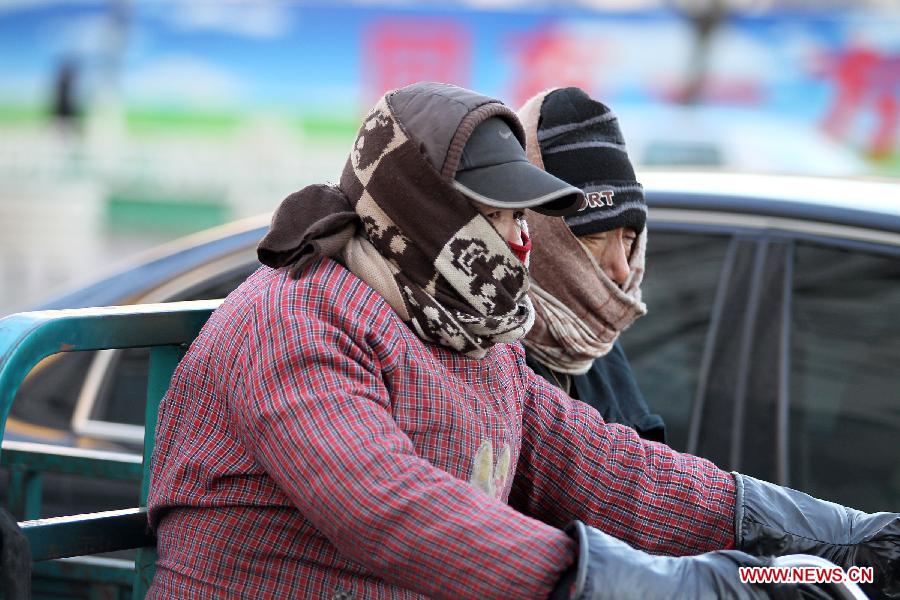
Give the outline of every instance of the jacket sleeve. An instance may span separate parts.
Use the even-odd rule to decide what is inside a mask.
[[[522,515],[419,457],[410,439],[399,429],[388,410],[392,402],[373,352],[367,349],[362,334],[351,337],[340,328],[304,316],[282,314],[263,325],[268,341],[250,349],[245,394],[237,415],[245,442],[259,462],[300,511],[343,554],[388,582],[437,598],[544,598],[574,558],[574,544],[562,531]]]
[[[585,403],[573,400],[526,367],[521,361],[527,391],[524,409],[522,448],[509,503],[525,513],[559,528],[576,519],[581,520],[650,553],[678,556],[732,548],[734,536],[735,483],[732,476],[705,459],[676,452],[664,444],[640,439],[634,430],[623,425],[605,423],[599,413]]]

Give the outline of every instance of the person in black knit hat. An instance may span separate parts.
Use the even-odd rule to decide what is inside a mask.
[[[609,108],[575,87],[546,91],[529,100],[518,112],[526,133],[526,153],[531,162],[586,193],[581,210],[560,218],[528,212],[529,232],[534,242],[529,272],[532,282],[529,293],[535,309],[535,323],[525,339],[528,363],[537,373],[595,407],[648,437],[642,417],[650,418],[628,364],[615,342],[620,332],[647,311],[640,294],[646,244],[646,210],[642,188],[635,178],[615,116]],[[823,557],[846,569],[852,566],[871,566],[875,582],[861,586],[869,598],[900,598],[900,514],[887,512],[869,514],[812,497],[807,494],[734,472],[734,501],[735,511],[733,548],[757,556],[808,554]],[[663,557],[654,557],[651,570],[640,572],[631,570],[634,564],[617,563],[615,542],[607,538],[595,546],[591,542],[605,532],[577,526],[575,530],[585,541],[587,570],[569,574],[574,585],[586,581],[584,598],[649,597],[674,581],[666,574],[678,569]],[[820,590],[785,590],[786,597],[816,598],[829,596]],[[709,597],[731,597],[735,590],[715,590]],[[635,456],[635,470],[653,468]],[[604,589],[613,582],[623,587],[613,591]]]
[[[644,270],[646,208],[642,186],[637,182],[616,117],[608,107],[590,98],[579,88],[563,88],[536,95],[518,112],[525,128],[529,160],[554,175],[582,190],[586,198],[578,212],[561,219],[528,214],[532,238],[537,240],[530,265],[531,297],[537,313],[535,323],[525,340],[528,364],[533,370],[571,395],[593,406],[608,421],[632,426],[645,439],[665,442],[665,425],[659,416],[650,412],[617,337],[636,319],[647,312],[639,290]]]

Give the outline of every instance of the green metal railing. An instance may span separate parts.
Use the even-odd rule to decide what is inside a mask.
[[[146,501],[149,484],[148,467],[154,441],[151,435],[145,437],[143,458],[125,454],[5,442],[0,451],[0,462],[11,470],[9,499],[30,519],[19,524],[29,542],[34,562],[138,548],[137,556],[134,562],[98,558],[72,559],[39,564],[34,576],[67,579],[62,585],[123,582],[123,571],[131,571],[132,598],[143,598],[152,578],[156,558],[154,538],[147,528]],[[0,319],[0,430],[4,429],[11,405],[21,383],[40,361],[54,353],[141,347],[151,347],[146,409],[146,431],[154,431],[159,403],[166,391],[175,367],[220,300],[22,313]],[[48,472],[91,476],[109,479],[141,481],[140,506],[132,509],[44,519],[39,519],[43,474]]]
[[[43,477],[49,473],[140,483],[142,479],[142,455],[94,450],[7,440],[3,442],[0,454],[0,466],[7,468],[10,474],[10,484],[7,493],[7,504],[12,514],[23,515],[25,520],[39,519],[42,515]]]

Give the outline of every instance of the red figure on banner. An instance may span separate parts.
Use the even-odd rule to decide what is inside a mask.
[[[442,21],[407,19],[380,20],[372,24],[364,35],[362,65],[367,98],[365,105],[389,91],[419,81],[439,81],[467,87],[471,72],[471,41],[469,33],[463,25]]]
[[[894,152],[898,123],[898,98],[900,94],[900,54],[888,55],[867,47],[856,45],[838,53],[829,60],[826,75],[835,81],[836,93],[831,106],[823,119],[823,127],[835,137],[845,137],[852,122],[860,113],[868,108],[874,109],[876,118],[873,132],[867,145],[869,153],[878,159],[889,156]]]
[[[514,105],[518,106],[538,92],[551,87],[576,86],[589,91],[594,91],[595,77],[599,63],[600,45],[589,43],[554,26],[546,26],[538,30],[515,38],[512,43],[514,60],[516,65],[512,78],[513,84],[510,94]]]

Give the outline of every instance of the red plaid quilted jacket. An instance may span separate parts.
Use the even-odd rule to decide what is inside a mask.
[[[377,294],[339,264],[323,258],[294,281],[282,270],[261,268],[225,300],[211,318],[180,365],[160,409],[149,502],[151,525],[158,535],[158,566],[150,598],[545,598],[560,575],[574,560],[574,545],[559,528],[579,518],[652,553],[682,555],[729,547],[732,539],[734,492],[732,477],[700,458],[675,453],[664,445],[640,440],[631,428],[606,424],[590,406],[570,399],[528,369],[520,345],[497,345],[480,361],[422,342]]]

